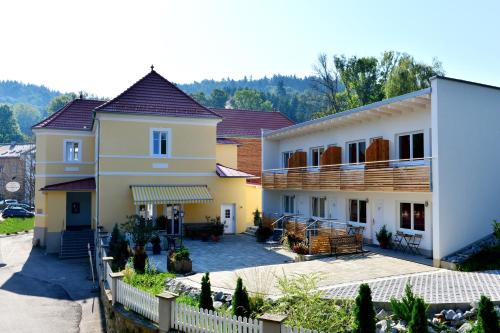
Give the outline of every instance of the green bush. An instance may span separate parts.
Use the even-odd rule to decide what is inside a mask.
[[[237,316],[248,317],[250,316],[250,309],[249,298],[248,293],[245,287],[243,287],[242,279],[239,277],[237,280],[237,284],[232,299],[232,303],[233,315]]]
[[[211,296],[211,286],[209,278],[209,274],[207,271],[206,274],[202,277],[201,284],[201,291],[199,299],[199,308],[210,310],[214,310],[213,304],[213,300]]]
[[[419,297],[417,297],[413,307],[412,312],[411,319],[409,323],[408,330],[409,333],[428,333],[428,328],[426,311],[427,307],[423,299]]]
[[[189,249],[185,247],[180,247],[180,248],[175,250],[173,256],[175,261],[188,260],[190,259],[190,256]]]
[[[371,295],[371,291],[368,284],[361,284],[360,286],[358,295],[355,300],[355,304],[354,315],[355,315],[354,332],[359,333],[375,333],[376,329],[375,311],[373,305]]]
[[[408,283],[405,287],[404,295],[401,300],[395,299],[396,298],[391,298],[390,302],[392,310],[394,314],[398,318],[403,320],[407,323],[411,321],[412,317],[412,312],[415,305],[417,301],[418,297],[415,296],[412,290],[412,286]],[[426,306],[424,302],[425,307]]]
[[[268,240],[272,235],[273,232],[271,228],[264,226],[261,224],[256,231],[256,238],[258,242],[264,242]]]
[[[153,229],[153,223],[152,219],[147,219],[141,216],[137,215],[127,216],[127,222],[123,223],[122,226],[123,230],[131,234],[133,240],[136,246],[145,246],[150,240],[152,235]]]
[[[157,230],[165,230],[167,229],[167,225],[168,221],[167,217],[163,215],[161,215],[157,217],[155,221],[155,226],[153,227]]]
[[[166,280],[175,277],[175,274],[158,272],[155,268],[151,268],[148,264],[145,271],[142,275],[132,269],[131,264],[127,264],[124,271],[124,282],[149,293],[153,295],[157,295],[161,293],[165,290],[165,286]]]
[[[457,265],[458,270],[463,271],[472,272],[470,271],[493,270],[500,269],[500,243],[495,246],[487,247],[474,254],[468,258],[463,262]]]
[[[109,256],[113,257],[112,267],[113,271],[118,271],[122,270],[125,266],[130,255],[128,247],[128,242],[120,231],[118,226],[116,223],[112,231],[111,238],[109,244]]]
[[[333,300],[324,299],[321,293],[317,288],[317,284],[321,277],[319,274],[301,274],[290,278],[285,276],[278,279],[278,286],[282,295],[280,299],[275,302],[264,304],[263,311],[276,314],[287,314],[287,318],[285,324],[292,327],[302,327],[306,329],[324,332],[345,332],[347,328],[352,326],[353,320],[353,301],[337,302]]]
[[[198,307],[199,305],[199,300],[197,297],[193,297],[186,294],[182,294],[184,295],[181,295],[176,298],[176,302],[180,304],[184,304],[189,305],[194,307]]]
[[[493,304],[489,298],[483,295],[480,300],[478,307],[478,327],[480,332],[487,333],[496,333],[500,332],[500,327],[498,314],[496,312]]]

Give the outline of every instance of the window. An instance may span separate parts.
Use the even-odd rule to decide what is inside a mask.
[[[71,162],[80,161],[81,161],[81,142],[79,141],[65,141],[65,152],[64,150],[65,161]]]
[[[406,229],[411,229],[419,231],[425,231],[425,205],[421,203],[400,203],[400,227]]]
[[[282,164],[283,168],[289,168],[289,160],[293,153],[292,151],[282,152]]]
[[[362,223],[366,223],[367,219],[367,204],[366,200],[350,199],[349,202],[349,221],[354,222]]]
[[[166,157],[170,156],[170,129],[152,129],[151,132],[151,142],[152,140],[151,149],[151,155],[159,157]]]
[[[361,141],[360,141],[348,143],[348,163],[361,163],[365,162],[365,156],[366,144],[364,140],[363,140]]]
[[[226,219],[231,217],[231,211],[230,209],[226,209],[225,212],[225,217]]]
[[[312,197],[312,216],[325,218],[324,217],[326,216],[325,211],[326,201],[326,197]]]
[[[293,214],[295,210],[294,211],[295,201],[295,196],[293,195],[285,195],[283,198],[283,203],[284,213],[291,213]]]
[[[399,135],[398,139],[399,153],[399,159],[405,160],[422,159],[424,156],[424,134],[421,132],[415,133],[409,134]]]
[[[320,164],[320,158],[322,154],[324,151],[324,147],[314,147],[316,148],[311,148],[311,166],[316,167],[318,167]]]

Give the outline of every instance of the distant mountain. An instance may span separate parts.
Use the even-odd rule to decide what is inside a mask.
[[[45,110],[47,107],[51,99],[62,94],[61,92],[47,88],[48,87],[31,84],[27,84],[15,81],[0,81],[0,104],[8,104],[13,105],[17,103],[28,103],[36,107],[40,110]]]

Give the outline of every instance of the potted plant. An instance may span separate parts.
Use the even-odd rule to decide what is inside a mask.
[[[213,241],[218,242],[223,234],[224,232],[224,224],[221,223],[220,216],[218,216],[214,219],[211,219],[212,226],[211,227],[211,237]]]
[[[192,262],[190,258],[189,250],[184,247],[180,247],[182,248],[177,249],[171,253],[170,258],[170,264],[169,266],[174,273],[179,273],[184,274],[188,273],[192,271]]]
[[[264,242],[268,240],[272,235],[273,233],[272,229],[266,226],[265,226],[261,223],[260,223],[258,228],[256,231],[255,235],[258,242]]]
[[[389,244],[392,237],[392,232],[388,232],[386,226],[387,225],[383,225],[379,231],[380,232],[376,232],[376,237],[379,244],[381,248],[386,249],[387,249]]]
[[[128,221],[121,225],[125,231],[131,234],[135,246],[134,249],[134,255],[133,259],[134,269],[138,272],[143,273],[145,269],[146,263],[147,255],[145,251],[145,246],[150,240],[152,235],[153,229],[153,223],[151,219],[147,219],[141,216],[137,215],[132,215],[127,217]]]
[[[260,211],[257,209],[256,209],[253,214],[254,216],[254,226],[260,226],[262,223],[262,219]]]
[[[154,255],[162,254],[161,253],[161,240],[159,236],[160,235],[154,235],[151,239],[150,241],[152,245],[152,250]]]

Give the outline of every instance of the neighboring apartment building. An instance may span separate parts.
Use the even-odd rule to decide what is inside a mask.
[[[249,178],[247,182],[252,183],[260,184],[261,167],[262,163],[261,156],[261,138],[262,130],[274,130],[289,126],[295,123],[283,114],[275,111],[265,111],[234,109],[210,109],[222,117],[222,121],[217,126],[217,137],[220,143],[232,144],[237,146],[237,164],[236,168],[247,173],[255,175],[259,175],[259,178]]]
[[[421,248],[434,259],[435,265],[439,265],[440,259],[492,233],[491,220],[500,218],[500,206],[498,201],[500,153],[500,88],[442,77],[434,77],[429,88],[274,131],[268,131],[263,134],[263,209],[265,213],[292,213],[341,221],[365,227],[364,236],[367,240],[376,243],[375,234],[384,225],[394,233],[399,230],[411,234],[423,234]]]
[[[22,202],[32,203],[34,198],[34,164],[35,144],[17,144],[14,142],[7,144],[0,144],[0,200],[9,199],[15,199]]]
[[[152,216],[165,215],[168,219],[168,231],[172,234],[180,234],[183,223],[206,222],[205,216],[220,216],[225,225],[225,233],[243,232],[253,221],[252,211],[261,208],[261,187],[245,183],[247,179],[255,176],[236,169],[238,164],[236,146],[223,142],[217,143],[217,126],[222,120],[221,116],[199,104],[152,69],[148,74],[115,98],[107,102],[94,100],[76,99],[48,118],[33,127],[37,146],[36,173],[36,198],[35,241],[46,247],[48,252],[59,252],[62,231],[94,229],[99,225],[109,232],[115,224],[126,222],[126,216],[138,213]]]

